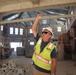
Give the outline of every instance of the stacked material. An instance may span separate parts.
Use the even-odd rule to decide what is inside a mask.
[[[59,60],[63,60],[64,58],[64,45],[62,43],[58,45],[58,58]]]
[[[24,50],[25,51],[23,47],[17,47],[17,55],[20,56],[24,56],[24,52],[25,54]]]
[[[23,66],[16,64],[14,60],[9,61],[8,63],[0,65],[0,75],[28,75],[29,70],[28,67],[29,66]]]
[[[26,45],[29,47],[26,47],[25,52],[25,57],[31,58],[33,54],[34,49],[33,51],[34,46],[30,46]]]

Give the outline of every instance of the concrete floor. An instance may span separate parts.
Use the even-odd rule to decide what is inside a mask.
[[[76,61],[68,60],[58,60],[57,65],[57,75],[76,75]],[[29,69],[29,75],[33,75],[32,69],[33,65],[32,67],[32,62],[31,58],[27,58],[24,56],[16,56],[15,54],[11,56],[7,59],[4,59],[0,60],[0,64],[5,63],[12,59],[13,59],[17,62],[16,63],[24,66],[25,64],[25,66],[28,65]]]

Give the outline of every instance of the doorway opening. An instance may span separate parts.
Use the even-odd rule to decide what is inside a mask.
[[[10,44],[11,48],[15,48],[14,49],[15,54],[17,50],[17,47],[22,47],[22,42],[11,42]]]

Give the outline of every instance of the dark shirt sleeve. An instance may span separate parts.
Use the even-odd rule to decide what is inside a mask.
[[[38,33],[36,36],[37,37],[34,37],[36,41],[37,42],[40,37]]]
[[[51,58],[56,58],[57,57],[57,53],[55,48],[54,48],[51,54]]]

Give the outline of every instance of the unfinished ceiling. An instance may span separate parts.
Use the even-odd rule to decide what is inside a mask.
[[[27,18],[25,19],[30,18],[34,18],[38,15],[36,14],[43,14],[43,16],[47,16],[60,15],[65,15],[69,13],[70,9],[70,7],[66,7],[64,8],[60,8],[48,9],[42,10],[30,11],[18,13],[8,14],[4,14],[3,18],[2,19],[3,21],[10,20],[20,19],[24,19]],[[58,24],[59,20],[60,21],[64,24],[64,21],[65,23],[67,18],[60,18],[58,19],[45,19],[40,22],[41,26],[42,24],[47,25],[54,25]],[[32,25],[33,23],[33,21],[29,21],[27,22],[21,22],[22,24],[27,25]]]
[[[76,5],[76,0],[63,0],[65,1],[61,0],[0,0],[0,13],[14,12],[22,12],[32,10],[41,10],[45,9],[54,8],[61,7],[72,6]]]
[[[65,1],[61,0],[0,0],[0,15],[2,15],[2,22],[0,19],[0,24],[6,25],[7,24],[11,25],[8,23],[16,23],[16,25],[21,24],[19,25],[23,25],[24,28],[27,29],[27,27],[31,27],[34,22],[35,18],[36,18],[37,14],[43,14],[43,16],[41,20],[39,22],[40,27],[38,28],[41,28],[42,25],[44,27],[48,25],[52,27],[54,31],[55,37],[56,39],[61,32],[59,32],[57,31],[57,27],[60,27],[58,26],[62,27],[62,32],[67,31],[65,30],[67,26],[66,27],[67,23],[66,23],[68,18],[73,17],[75,17],[76,15],[76,14],[72,14],[71,16],[71,12],[73,8],[74,5],[75,7],[76,3],[76,0],[63,0]],[[40,31],[40,29],[38,30]]]
[[[65,16],[69,14],[70,14],[72,8],[72,4],[73,6],[76,5],[76,0],[63,0],[65,1],[57,0],[0,0],[0,13],[4,15],[3,16],[2,21],[4,22],[0,22],[0,24],[13,23],[20,23],[26,26],[32,25],[33,24],[33,20],[35,20],[35,18],[37,15],[38,14],[43,14],[43,16],[47,16],[42,18],[44,19],[39,22],[40,25],[56,25],[61,24],[59,25],[64,25],[66,21],[68,16],[66,18]],[[51,18],[52,17],[49,16],[56,16]],[[59,15],[59,19],[58,17]],[[64,17],[61,17],[62,16]]]

